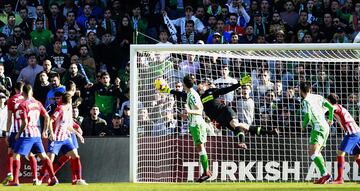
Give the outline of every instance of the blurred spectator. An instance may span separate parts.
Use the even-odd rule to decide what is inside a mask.
[[[189,20],[193,20],[194,22],[194,28],[196,33],[203,34],[206,32],[205,28],[203,24],[199,19],[194,16],[193,15],[193,8],[190,6],[186,6],[185,9],[185,17],[177,18],[179,19],[172,20],[172,22],[175,26],[180,27],[180,34],[184,34],[186,30],[186,21]],[[165,15],[168,13],[164,12],[164,16]]]
[[[73,107],[73,118],[76,123],[81,126],[83,121],[84,117],[80,116],[80,113],[78,107],[74,106]]]
[[[61,14],[59,5],[56,3],[51,3],[50,6],[50,14],[51,12],[48,23],[49,25],[49,30],[51,30],[53,34],[55,34],[58,28],[63,28],[65,21],[65,17]]]
[[[52,63],[52,67],[54,71],[60,74],[60,76],[63,76],[68,68],[69,68],[70,60],[67,54],[64,54],[61,50],[61,40],[59,39],[55,39],[53,49],[53,53],[50,57]]]
[[[130,24],[129,17],[126,16],[122,17],[122,18],[118,28],[116,39],[120,45],[120,51],[122,52],[121,56],[121,60],[120,69],[123,69],[125,64],[126,64],[129,59],[130,51],[130,44],[134,43],[133,42],[133,29]]]
[[[252,25],[248,25],[245,30],[245,34],[239,37],[239,43],[244,44],[251,44],[256,42],[256,39],[254,35],[254,30]]]
[[[161,41],[157,43],[160,44],[172,44],[167,40],[169,39],[169,35],[167,30],[166,29],[162,29],[159,33],[159,41]]]
[[[82,45],[79,49],[80,53],[80,58],[79,63],[83,66],[87,76],[94,76],[98,70],[96,69],[100,67],[97,67],[94,58],[91,57],[88,52],[88,47],[86,45]]]
[[[33,30],[34,19],[32,16],[31,19],[28,15],[28,13],[29,13],[27,8],[22,7],[19,12],[20,14],[20,18],[21,16],[22,21],[19,25],[25,34],[30,34]]]
[[[25,56],[27,54],[34,53],[38,53],[38,52],[37,48],[33,45],[31,38],[31,36],[27,34],[23,36],[19,45],[18,46],[17,50],[20,55]]]
[[[206,31],[206,35],[208,35],[213,34],[216,30],[217,18],[214,16],[209,16],[207,19],[207,25],[205,29]]]
[[[98,22],[95,16],[90,16],[88,19],[88,20],[85,25],[85,32],[86,34],[90,32],[92,32],[96,33],[98,37],[100,37],[104,34],[105,30],[101,25],[98,25]],[[112,31],[108,32],[111,33],[111,32]]]
[[[102,43],[101,43],[96,47],[96,51],[95,60],[98,65],[96,69],[96,71],[98,71],[102,70],[102,71],[106,70],[110,75],[113,79],[115,77],[118,70],[119,70],[120,66],[119,67],[120,58],[119,54],[120,46],[115,40],[114,42],[114,37],[109,33],[106,32],[102,37]]]
[[[67,40],[68,39],[69,33],[69,29],[74,29],[75,31],[79,31],[81,30],[79,26],[76,22],[76,17],[75,13],[76,12],[71,11],[67,12],[66,16],[66,20],[63,27],[64,31],[64,36]]]
[[[306,21],[308,21],[308,13],[305,11],[301,11],[300,13],[299,20],[298,24],[295,25],[294,32],[295,41],[298,42],[302,42],[305,35],[305,33],[311,32],[310,31],[310,24]]]
[[[238,44],[239,42],[239,36],[234,32],[232,32],[231,35],[231,42],[230,40],[229,44]]]
[[[15,15],[15,17],[16,23],[14,24],[19,24],[21,22],[21,18],[20,18],[19,14],[18,14],[13,10],[13,6],[11,1],[2,1],[1,3],[4,8],[2,14],[0,14],[0,24],[1,22],[3,23],[7,23],[8,19],[8,16],[11,14]],[[1,28],[1,24],[0,26]]]
[[[86,22],[87,23],[89,18],[91,15],[91,6],[88,4],[84,4],[83,9],[79,9],[78,13],[79,12],[82,10],[82,14],[78,14],[76,21],[77,25],[83,30],[85,30],[86,26]]]
[[[11,74],[12,75],[8,77],[11,77],[12,81],[15,81],[20,73],[20,71],[28,65],[25,57],[20,55],[17,50],[17,45],[15,44],[10,44],[8,48],[8,53],[5,55],[4,60],[5,73],[7,74]]]
[[[80,91],[80,92],[84,93],[86,86],[87,88],[88,83],[86,80],[86,79],[80,72],[79,74],[78,65],[76,64],[71,64],[69,68],[68,72],[66,72],[62,79],[62,84],[68,84],[69,81],[73,81],[76,85]]]
[[[346,103],[345,106],[351,115],[352,116],[354,117],[355,121],[358,121],[359,119],[359,100],[357,95],[355,94],[352,94],[348,95],[348,98]]]
[[[125,68],[126,69],[121,69],[118,71],[118,75],[117,75],[120,81],[120,88],[123,90],[125,90],[131,87],[129,87],[130,83],[129,85],[130,75],[130,62],[128,62]]]
[[[312,81],[314,82],[312,86],[314,93],[316,93],[323,96],[326,96],[330,94],[332,89],[333,84],[333,80],[331,78],[327,73],[325,70],[321,70],[316,74],[318,75],[314,76]]]
[[[47,108],[50,104],[54,104],[54,96],[55,92],[59,92],[64,93],[65,91],[65,86],[61,85],[60,80],[60,75],[56,73],[57,74],[52,74],[50,77],[51,88],[50,91],[49,90],[46,97],[45,108]]]
[[[45,71],[40,72],[37,76],[37,77],[39,81],[40,82],[36,85],[35,83],[34,90],[34,97],[44,105],[45,105],[47,94],[43,92],[49,92],[51,88],[51,85],[48,79],[49,74],[44,70]]]
[[[334,30],[336,30],[333,26],[332,20],[332,16],[331,13],[325,12],[323,15],[323,24],[320,28],[320,31],[324,34],[326,41],[326,42],[330,42],[333,38],[336,31]]]
[[[248,124],[250,126],[251,126],[254,120],[255,109],[255,105],[254,100],[250,97],[251,89],[251,84],[245,84],[247,85],[242,85],[240,91],[240,96],[237,100],[236,109],[238,116],[238,118],[240,122]]]
[[[258,99],[264,97],[267,91],[268,92],[270,90],[274,90],[274,83],[270,81],[270,74],[268,69],[263,69],[259,75],[258,76],[259,80],[258,83],[254,84],[254,92],[257,97],[256,98]]]
[[[117,28],[116,24],[114,20],[112,20],[111,15],[112,14],[110,9],[108,8],[109,9],[105,9],[103,17],[103,21],[100,23],[102,28],[108,32],[109,32],[113,35],[111,36],[116,36],[117,32]]]
[[[22,41],[22,30],[20,26],[15,26],[13,29],[13,34],[8,37],[7,40],[7,44],[14,44],[19,45]]]
[[[224,20],[218,18],[216,26],[216,31],[212,34],[209,35],[207,40],[207,44],[216,44],[218,43],[223,44],[227,44],[225,43],[230,42],[231,36],[230,38],[230,33],[225,31],[224,30],[225,25],[224,24]],[[214,41],[214,39],[213,39],[216,35],[218,38],[220,34],[220,41]]]
[[[3,64],[5,63],[0,63],[0,85],[5,87],[6,89],[10,91],[11,89],[12,91],[12,82],[11,78],[5,75],[4,73],[5,71],[4,66]]]
[[[248,24],[253,26],[253,32],[254,30],[253,34],[256,36],[261,35],[259,34],[263,35],[267,35],[268,34],[267,30],[268,30],[265,22],[263,21],[261,13],[258,11],[257,10],[254,14],[254,16],[252,20],[251,19],[250,23]]]
[[[78,9],[77,5],[75,4],[75,0],[64,0],[64,4],[60,6],[62,7],[59,9],[63,11],[60,13],[64,16],[67,16],[68,13],[71,12],[77,13]]]
[[[47,16],[45,14],[44,6],[40,4],[39,3],[36,7],[36,14],[34,18],[33,29],[34,30],[36,30],[38,28],[37,23],[38,20],[42,20],[43,21],[42,24],[43,27],[42,28],[43,30],[47,30],[49,28],[48,23],[49,22]],[[40,26],[40,23],[39,24]]]
[[[68,55],[72,52],[73,52],[71,44],[65,37],[64,33],[64,29],[62,28],[58,28],[57,30],[56,28],[56,32],[54,38],[54,39],[58,39],[61,43],[61,51],[63,54],[67,54]]]
[[[6,104],[5,104],[8,98],[5,94],[6,93],[0,92],[0,116],[3,116],[0,119],[0,128],[1,134],[0,132],[0,137],[5,136],[6,136],[5,134],[7,127],[7,123],[8,111]]]
[[[47,53],[46,47],[44,45],[40,45],[38,48],[38,56],[39,64],[45,63],[44,62],[45,60],[50,59],[50,58]]]
[[[219,88],[223,88],[228,87],[234,84],[237,84],[238,82],[239,81],[231,77],[230,76],[229,66],[225,65],[223,65],[222,67],[221,65],[221,69],[220,73],[221,77],[217,79],[213,82],[216,87]],[[232,103],[231,102],[234,100],[234,91],[221,96],[220,95],[220,99],[227,105]]]
[[[293,29],[298,22],[299,15],[298,14],[295,10],[295,8],[294,4],[292,0],[286,0],[284,6],[284,11],[280,13],[281,19],[282,19],[284,23],[288,24]]]
[[[143,34],[145,34],[148,26],[148,23],[146,19],[141,16],[141,11],[139,3],[132,7],[132,15],[130,23],[134,31],[137,31]],[[146,43],[145,36],[143,35],[138,35],[136,39],[134,39],[135,44],[144,44]]]
[[[99,7],[96,5],[96,1],[94,0],[84,0],[84,9],[79,9],[78,11],[78,15],[80,16],[84,14],[86,14],[85,11],[85,6],[89,5],[90,14],[96,17],[97,18],[101,18],[99,17],[103,15],[103,10]]]
[[[6,25],[1,28],[0,31],[8,37],[12,35],[13,35],[13,31],[15,26],[16,19],[15,18],[15,14],[11,13],[7,15],[7,20]]]
[[[182,44],[195,44],[199,39],[200,41],[200,35],[196,34],[195,32],[194,25],[194,21],[192,20],[187,20],[185,24],[185,33],[182,33],[179,39],[179,43]]]
[[[26,84],[30,84],[33,88],[35,83],[36,77],[36,75],[42,71],[43,69],[43,67],[37,64],[36,54],[34,53],[27,55],[27,58],[28,66],[22,69],[17,79],[18,83],[19,81],[23,81]]]
[[[350,37],[346,35],[345,30],[341,27],[339,26],[336,30],[336,34],[335,32],[333,39],[329,42],[334,43],[351,43],[351,39]]]
[[[83,136],[101,136],[99,137],[105,136],[110,134],[108,130],[107,129],[107,124],[105,120],[99,117],[100,112],[98,107],[95,105],[91,108],[90,112],[90,116],[85,118],[84,119],[81,125],[81,129],[83,130]]]
[[[119,106],[120,100],[121,102],[120,98],[122,98],[122,93],[119,87],[116,87],[114,84],[110,83],[110,76],[108,72],[102,72],[100,76],[100,83],[94,84],[89,90],[94,92],[95,94],[95,103],[98,107],[104,119],[109,120],[111,119],[111,116]]]
[[[239,35],[239,34],[242,35],[244,34],[244,28],[243,28],[237,24],[238,20],[238,15],[234,13],[231,13],[229,16],[229,24],[225,26],[224,30],[230,33],[234,32]]]
[[[48,77],[54,74],[56,74],[56,72],[52,70],[52,65],[50,60],[44,60],[42,66],[43,66],[43,70],[46,74],[47,78],[48,81]],[[42,82],[41,82],[40,78],[40,74],[39,72],[36,76],[34,85],[34,89],[36,89],[36,87],[39,87]],[[34,93],[35,95],[35,92]]]
[[[32,37],[32,41],[34,45],[34,46],[39,47],[37,46],[43,45],[46,47],[50,45],[53,35],[51,32],[51,31],[44,29],[44,21],[40,19],[37,19],[36,22],[36,29],[30,33],[31,37]]]
[[[112,122],[112,123],[109,129],[111,131],[112,135],[119,136],[125,136],[129,135],[129,126],[124,126],[123,124],[123,120],[120,114],[116,113],[113,115]]]
[[[229,19],[231,23],[231,16],[232,14],[237,16],[237,20],[236,21],[237,25],[241,27],[241,28],[245,28],[249,22],[250,21],[250,17],[245,8],[247,7],[243,7],[244,4],[239,0],[232,0],[231,3],[225,5],[228,7],[230,15],[230,17]]]

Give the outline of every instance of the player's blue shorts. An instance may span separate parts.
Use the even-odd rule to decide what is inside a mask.
[[[14,148],[14,153],[16,153],[26,156],[31,152],[35,154],[41,153],[45,153],[44,147],[43,146],[42,141],[40,137],[20,137],[16,142]]]
[[[49,145],[48,150],[49,153],[55,153],[53,154],[58,155],[60,151],[64,154],[68,153],[70,151],[74,150],[75,148],[70,138],[67,139],[63,141],[49,141]]]
[[[341,143],[339,150],[340,150],[347,153],[351,155],[360,154],[360,133],[358,133],[356,134],[346,135]]]
[[[9,149],[10,147],[13,151],[15,146],[16,140],[15,138],[17,133],[13,132],[12,132],[9,137]]]
[[[73,133],[71,133],[71,140],[75,148],[78,149],[79,147],[76,135]]]

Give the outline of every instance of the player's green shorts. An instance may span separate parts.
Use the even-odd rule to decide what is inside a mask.
[[[190,124],[189,127],[190,134],[191,134],[195,145],[202,144],[206,143],[207,137],[206,124],[205,122],[202,122],[198,123]]]
[[[314,130],[311,130],[310,143],[311,144],[318,144],[322,147],[325,147],[326,145],[327,139],[329,135],[329,131],[323,131],[319,132]]]

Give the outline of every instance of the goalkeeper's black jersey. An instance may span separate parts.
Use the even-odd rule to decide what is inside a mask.
[[[203,104],[205,113],[210,119],[215,120],[222,116],[220,115],[223,113],[224,109],[228,107],[220,103],[217,99],[220,95],[223,95],[235,90],[239,87],[241,87],[239,83],[228,87],[222,88],[212,88],[205,91],[204,94],[200,95],[201,100]],[[179,96],[186,98],[187,94],[184,92],[174,91],[176,90],[171,90],[170,93]]]

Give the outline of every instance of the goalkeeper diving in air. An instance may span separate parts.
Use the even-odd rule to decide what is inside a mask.
[[[235,135],[239,137],[239,142],[238,147],[246,149],[247,147],[244,141],[245,137],[244,132],[248,132],[254,135],[278,135],[278,129],[267,130],[257,126],[249,126],[248,124],[239,122],[238,117],[235,111],[230,107],[222,104],[216,99],[221,95],[223,95],[235,90],[243,85],[249,84],[251,82],[251,78],[248,74],[240,80],[237,84],[234,84],[228,87],[220,88],[214,88],[208,83],[204,83],[200,91],[199,92],[202,104],[203,104],[205,113],[211,120],[215,120],[221,127],[225,127],[232,131]],[[164,93],[168,93],[172,94],[186,98],[187,94],[186,93],[170,89],[166,82],[164,82],[162,88],[160,85],[156,85],[155,81],[155,88]]]

